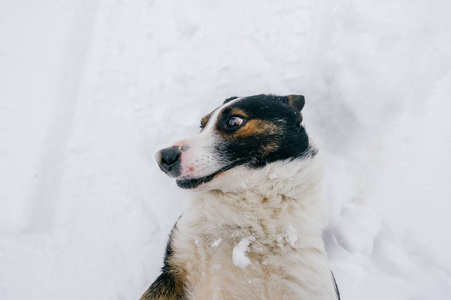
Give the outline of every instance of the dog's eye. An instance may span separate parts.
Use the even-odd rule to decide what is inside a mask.
[[[230,128],[238,127],[242,125],[244,121],[242,118],[238,117],[232,117],[228,120],[227,125],[227,127]]]

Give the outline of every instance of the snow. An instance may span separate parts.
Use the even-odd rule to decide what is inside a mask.
[[[449,233],[451,204],[451,122],[448,115],[451,110],[451,18],[451,2],[445,0],[387,1],[318,0],[182,1],[85,0],[69,2],[55,1],[2,1],[0,16],[0,299],[137,299],[157,276],[162,263],[167,236],[182,211],[186,194],[159,170],[153,158],[156,151],[180,139],[197,134],[200,118],[228,97],[265,93],[306,95],[306,104],[303,113],[307,130],[326,158],[325,192],[327,197],[330,221],[324,236],[332,269],[344,299],[447,299],[451,293],[451,237]],[[246,264],[246,240],[237,249],[240,267]],[[295,233],[287,233],[287,242],[294,241]]]
[[[216,240],[211,244],[211,247],[218,247],[221,242],[222,242],[222,238],[220,238]]]
[[[244,238],[239,242],[237,246],[235,246],[232,252],[232,257],[234,265],[243,268],[243,269],[251,263],[250,259],[246,256],[246,252],[250,251],[249,246],[251,242],[251,241],[255,241],[255,237],[251,236]]]
[[[295,246],[295,242],[299,239],[298,238],[296,234],[296,230],[293,226],[292,224],[289,224],[288,230],[285,238],[288,243],[293,247]]]

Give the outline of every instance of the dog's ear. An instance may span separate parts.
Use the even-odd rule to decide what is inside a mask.
[[[285,97],[287,98],[286,102],[293,108],[298,111],[302,111],[303,108],[305,104],[305,100],[304,96],[300,95],[289,95]]]
[[[233,100],[239,98],[237,96],[233,96],[233,97],[228,98],[222,103],[225,104]]]

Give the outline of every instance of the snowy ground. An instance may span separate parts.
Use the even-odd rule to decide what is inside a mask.
[[[0,299],[137,299],[158,274],[168,232],[182,210],[186,194],[160,172],[152,158],[156,150],[177,140],[197,133],[200,117],[230,96],[264,93],[288,94],[299,93],[306,95],[305,122],[308,131],[327,158],[327,192],[331,225],[325,235],[331,264],[344,299],[448,299],[451,292],[451,219],[451,155],[451,33],[451,2],[446,0],[388,1],[304,1],[234,0],[230,1],[100,0],[59,1],[0,0]]]

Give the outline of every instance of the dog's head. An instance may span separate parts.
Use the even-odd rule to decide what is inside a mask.
[[[194,189],[201,186],[208,189],[209,183],[215,182],[214,186],[219,187],[221,181],[228,176],[236,176],[233,171],[244,167],[248,169],[260,168],[274,161],[296,159],[308,154],[309,146],[309,140],[304,128],[301,124],[302,118],[301,111],[305,102],[303,96],[297,95],[284,96],[264,95],[258,95],[247,97],[233,97],[228,99],[219,107],[201,119],[201,133],[193,138],[180,141],[168,148],[157,151],[156,158],[161,170],[170,176],[176,178],[177,186],[187,189]]]

